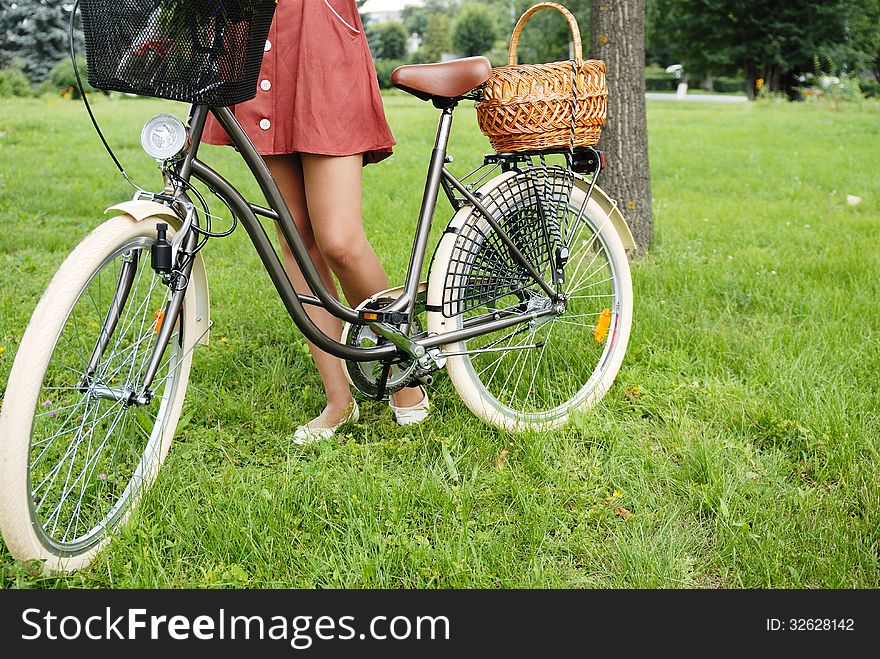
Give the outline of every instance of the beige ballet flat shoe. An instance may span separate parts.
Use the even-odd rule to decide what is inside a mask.
[[[408,407],[398,407],[389,401],[389,405],[393,412],[396,422],[402,426],[421,423],[428,417],[430,405],[427,393],[423,387],[420,387],[424,395],[422,400],[415,405]]]
[[[324,426],[320,417],[317,418],[304,425],[298,427],[294,433],[292,440],[294,444],[301,445],[306,445],[324,439],[330,438],[335,434],[336,430],[346,423],[353,423],[358,421],[359,417],[359,409],[356,401],[353,399],[349,413],[337,424],[333,426]]]

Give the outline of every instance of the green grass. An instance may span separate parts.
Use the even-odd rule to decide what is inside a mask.
[[[161,475],[132,520],[90,568],[70,577],[34,577],[0,548],[0,583],[7,587],[709,587],[880,587],[880,423],[876,406],[880,397],[880,175],[880,112],[875,104],[834,112],[807,105],[648,104],[657,241],[647,258],[634,266],[635,320],[630,350],[616,384],[598,408],[556,433],[513,435],[484,426],[465,409],[444,376],[430,392],[436,409],[429,424],[407,430],[396,427],[383,404],[362,404],[364,420],[338,440],[299,450],[288,441],[294,428],[321,408],[320,384],[304,344],[285,312],[243,231],[206,247],[215,323],[210,347],[197,350],[183,425]],[[0,382],[1,392],[28,317],[57,266],[83,235],[101,221],[103,208],[129,196],[77,103],[40,99],[0,102]],[[430,107],[395,93],[386,97],[386,110],[400,146],[392,160],[365,169],[365,224],[394,282],[403,277],[436,117]],[[139,149],[139,126],[153,113],[182,106],[147,99],[97,102],[95,111],[135,180],[155,188],[156,174]],[[472,107],[456,114],[453,168],[463,174],[488,146],[477,130]],[[203,156],[257,197],[233,151],[206,147]],[[859,206],[846,205],[847,193],[864,198]],[[438,232],[449,212],[441,206]]]

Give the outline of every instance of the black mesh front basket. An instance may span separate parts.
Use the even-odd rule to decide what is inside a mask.
[[[81,0],[89,83],[95,88],[163,98],[199,104],[226,106],[246,101],[254,97],[265,45],[277,0]]]

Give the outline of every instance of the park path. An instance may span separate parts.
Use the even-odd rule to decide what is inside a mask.
[[[676,101],[695,102],[739,103],[747,102],[748,99],[744,96],[717,95],[707,94],[690,94],[680,99],[676,94],[649,92],[645,94],[648,100]]]

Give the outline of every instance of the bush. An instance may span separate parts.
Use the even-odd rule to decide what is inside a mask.
[[[880,81],[874,80],[863,80],[859,82],[861,91],[865,98],[880,98]]]
[[[664,68],[656,65],[650,65],[645,68],[646,91],[675,91],[680,81],[672,75],[666,72]]]
[[[674,91],[677,89],[679,81],[666,74],[664,77],[654,76],[646,76],[646,91]]]
[[[388,89],[392,87],[391,80],[391,75],[394,69],[404,64],[404,62],[399,60],[390,60],[385,59],[381,60],[377,60],[375,63],[380,89]]]
[[[746,81],[741,78],[737,78],[720,76],[713,80],[713,91],[720,93],[738,93],[746,91]]]
[[[646,91],[675,91],[681,81],[673,75],[666,72],[664,68],[656,64],[652,64],[645,67]],[[746,83],[744,79],[739,77],[718,76],[712,78],[712,91],[718,93],[742,93],[746,91]],[[691,88],[698,88],[699,76],[690,75]]]
[[[33,96],[35,92],[31,86],[29,81],[19,66],[11,66],[0,71],[0,98]]]
[[[403,25],[398,22],[387,22],[375,27],[376,35],[376,50],[373,55],[378,59],[400,60],[406,56],[408,35]]]
[[[72,62],[69,58],[65,58],[58,63],[52,70],[49,77],[49,81],[54,89],[58,91],[66,98],[72,98],[77,99],[81,97],[78,90]],[[87,77],[86,62],[81,59],[77,59],[77,67],[84,89],[86,93],[91,93],[97,91],[87,82]]]
[[[823,73],[815,74],[809,73],[799,77],[800,86],[796,88],[801,100],[825,103],[835,108],[839,107],[843,103],[857,103],[865,100],[859,81],[855,78],[843,75],[839,76],[828,75]]]
[[[506,66],[508,63],[508,55],[509,51],[506,43],[497,40],[495,46],[489,51],[485,55],[490,61],[493,67]]]
[[[407,64],[420,64],[429,63],[425,53],[424,49],[420,48],[419,49],[411,53],[407,59]]]

